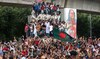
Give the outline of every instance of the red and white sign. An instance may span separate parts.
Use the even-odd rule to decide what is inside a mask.
[[[64,10],[64,20],[66,24],[66,30],[65,28],[66,33],[68,33],[71,37],[76,39],[77,37],[77,14],[76,9],[66,8]]]

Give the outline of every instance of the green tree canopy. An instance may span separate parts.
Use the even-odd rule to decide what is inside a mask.
[[[81,36],[89,37],[90,36],[89,32],[90,34],[90,22],[89,17],[90,13],[82,13],[78,12],[78,17],[77,21],[78,19],[77,28],[78,26],[77,30],[79,38]],[[93,14],[92,12],[91,16],[92,28],[92,36],[95,37],[100,37],[100,15],[98,14]]]
[[[0,38],[1,40],[8,39],[12,39],[14,35],[15,36],[18,37],[24,34],[24,30],[23,32],[24,29],[24,26],[27,22],[27,18],[29,14],[30,16],[31,10],[30,8],[24,8],[12,7],[4,6],[0,6]]]

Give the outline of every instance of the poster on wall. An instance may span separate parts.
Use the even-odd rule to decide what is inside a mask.
[[[76,9],[68,8],[64,8],[64,20],[66,24],[65,32],[71,36],[72,38],[76,39],[77,37],[77,10]]]

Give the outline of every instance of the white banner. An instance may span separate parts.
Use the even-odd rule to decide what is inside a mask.
[[[71,37],[76,39],[77,37],[76,38],[77,34],[77,13],[76,9],[66,8],[64,10],[64,20],[66,24],[66,30],[65,28],[66,33],[68,33]]]

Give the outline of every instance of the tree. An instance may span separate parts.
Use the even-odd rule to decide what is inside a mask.
[[[18,37],[24,34],[24,26],[27,22],[27,16],[30,15],[31,11],[31,8],[24,8],[12,7],[4,6],[0,6],[0,39],[2,40],[7,39],[11,39],[15,36]]]
[[[90,29],[89,25],[90,27],[89,22],[90,24],[89,18],[88,18],[90,13],[80,13],[79,11],[78,16],[77,28],[78,26],[77,30],[79,38],[81,36],[89,37],[90,35],[89,36]],[[93,13],[95,14],[91,14],[92,28],[92,36],[95,37],[100,37],[100,15]]]
[[[96,14],[92,15],[92,27],[93,37],[100,37],[100,15],[94,15]]]
[[[78,36],[81,37],[79,36],[84,36],[88,37],[89,35],[89,25],[88,14],[84,13],[78,13],[78,15],[77,28]]]

